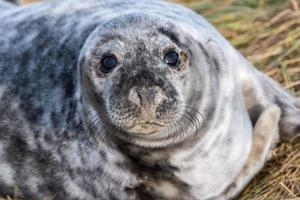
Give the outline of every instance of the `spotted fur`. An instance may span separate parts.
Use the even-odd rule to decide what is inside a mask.
[[[267,154],[279,128],[282,138],[288,140],[295,137],[299,131],[300,119],[299,101],[282,90],[279,85],[253,67],[202,17],[179,5],[159,1],[145,0],[66,0],[46,2],[20,7],[0,0],[0,195],[13,195],[16,187],[19,199],[40,199],[125,200],[153,199],[181,200],[231,199],[238,194],[248,182],[261,168],[267,159]],[[101,58],[107,53],[116,55],[119,62],[118,67],[108,74],[101,72]],[[177,51],[181,58],[177,68],[172,68],[162,61],[165,54],[170,49]]]

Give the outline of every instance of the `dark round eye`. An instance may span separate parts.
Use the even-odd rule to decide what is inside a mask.
[[[164,56],[164,60],[166,64],[167,64],[174,67],[175,65],[176,67],[179,61],[179,57],[178,53],[175,52],[175,51],[171,51],[169,52]]]
[[[111,72],[118,64],[118,63],[117,59],[113,56],[111,55],[107,55],[109,56],[104,56],[101,61],[101,71],[105,73]]]

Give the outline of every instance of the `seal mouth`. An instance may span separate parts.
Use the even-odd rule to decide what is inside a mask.
[[[156,122],[145,122],[141,123],[137,123],[132,126],[128,131],[136,135],[149,135],[154,134],[160,131],[160,130],[165,126],[161,124]]]
[[[145,128],[154,126],[158,126],[162,127],[165,126],[161,124],[156,122],[146,122],[142,123],[138,123],[134,125],[145,127]]]

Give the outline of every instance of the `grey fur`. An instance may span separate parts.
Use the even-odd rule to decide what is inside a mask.
[[[253,67],[208,23],[201,16],[181,6],[160,1],[140,0],[113,1],[85,0],[67,0],[41,3],[20,8],[0,1],[0,102],[0,195],[12,195],[16,186],[19,190],[18,197],[26,199],[87,199],[116,200],[161,199],[180,200],[231,199],[239,193],[264,164],[280,130],[282,139],[288,140],[295,137],[300,128],[299,100],[290,96],[276,83]],[[108,74],[101,72],[101,58],[107,54],[113,54],[118,60],[119,66]],[[180,54],[180,62],[175,69],[164,63],[163,58],[169,48]]]

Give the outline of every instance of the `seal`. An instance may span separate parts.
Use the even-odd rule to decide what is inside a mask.
[[[18,188],[17,196],[21,199],[40,199],[137,200],[183,200],[232,199],[238,194],[264,165],[273,146],[277,142],[279,132],[282,139],[289,140],[296,137],[300,129],[300,101],[291,96],[275,82],[257,70],[224,39],[206,20],[192,11],[181,6],[166,2],[145,0],[135,1],[66,0],[40,3],[28,6],[20,7],[0,1],[0,28],[2,33],[0,37],[0,195],[14,195],[14,188]]]

